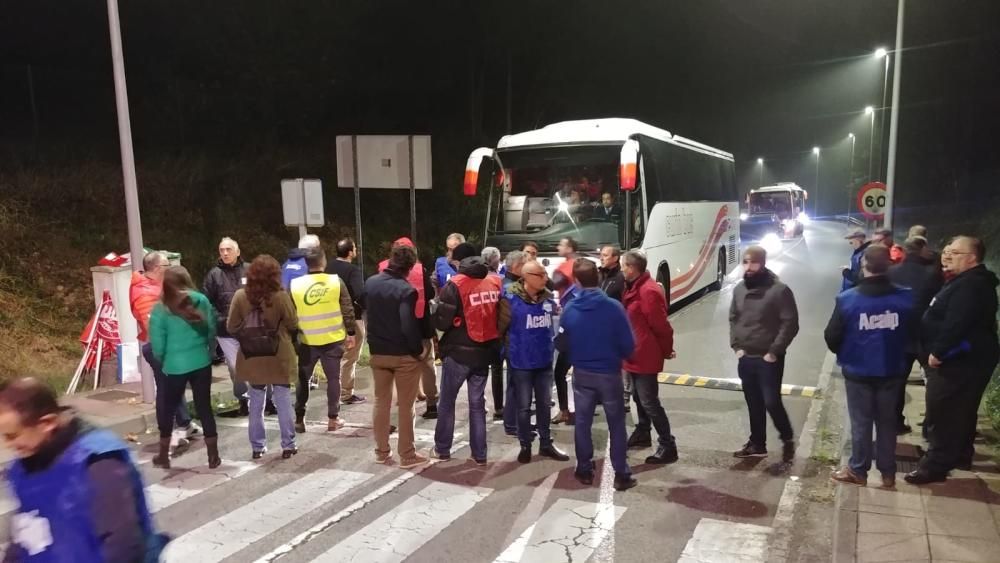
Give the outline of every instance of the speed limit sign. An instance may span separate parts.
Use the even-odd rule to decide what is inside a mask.
[[[859,191],[857,204],[860,211],[869,219],[878,220],[883,218],[887,200],[887,196],[886,185],[881,182],[871,182],[863,186]]]

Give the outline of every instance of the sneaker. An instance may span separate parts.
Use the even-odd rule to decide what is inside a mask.
[[[412,455],[414,456],[405,459],[401,459],[399,466],[402,469],[407,469],[419,466],[428,462],[429,460],[428,458],[417,454]]]
[[[354,394],[352,394],[345,398],[341,399],[341,403],[347,405],[362,403],[366,402],[366,397]]]
[[[431,458],[443,461],[447,461],[451,459],[450,453],[441,453],[434,449],[431,449],[429,456]]]
[[[319,385],[318,378],[314,375],[310,378],[309,383],[309,387],[312,391],[314,389],[318,389]]]
[[[375,457],[375,463],[384,465],[389,464],[392,460],[392,455],[391,451],[386,453],[376,452]]]
[[[183,448],[189,445],[186,435],[185,429],[174,429],[171,434],[170,443],[170,448],[175,449]]]
[[[341,419],[337,418],[328,418],[328,426],[327,431],[330,432],[336,431],[344,427],[344,423]]]
[[[189,439],[195,437],[203,432],[202,428],[196,421],[191,421],[187,427],[185,428],[186,436]]]
[[[848,467],[845,467],[833,472],[830,477],[833,480],[838,482],[863,486],[867,486],[867,479],[856,474]]]
[[[767,457],[767,452],[766,448],[747,442],[741,449],[733,453],[733,456],[737,458],[744,458]]]
[[[257,460],[257,459],[261,459],[264,454],[265,452],[266,454],[266,449],[262,450],[256,450],[252,451],[252,459]]]

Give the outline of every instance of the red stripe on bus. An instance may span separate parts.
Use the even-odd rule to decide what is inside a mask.
[[[705,241],[699,252],[698,258],[693,267],[677,278],[671,280],[671,287],[682,284],[692,275],[702,262],[706,260],[715,246],[715,242],[711,242],[711,234]],[[728,215],[728,205],[724,205],[719,210],[713,226],[713,232],[718,229],[719,225]]]
[[[671,291],[671,300],[677,299],[689,290],[700,278],[708,264],[708,258],[712,255],[709,253],[700,258],[696,268],[689,270],[688,274],[696,270],[694,277],[682,287],[675,291]],[[714,237],[709,239],[711,243],[708,248],[715,248],[725,232],[728,231],[728,222],[718,225]],[[675,285],[671,283],[671,290]]]

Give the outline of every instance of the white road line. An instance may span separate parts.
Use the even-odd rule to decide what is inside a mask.
[[[300,546],[304,544],[326,531],[331,527],[356,513],[385,495],[395,490],[438,461],[432,460],[427,464],[423,465],[406,472],[332,516],[320,522],[311,528],[300,534],[287,543],[279,547],[257,559],[255,563],[267,563],[278,559],[290,553]],[[468,445],[466,442],[460,442],[455,444],[453,451],[456,451]]]
[[[361,561],[368,563],[400,563],[484,499],[492,493],[492,489],[434,482],[318,557],[315,561],[326,563]]]
[[[515,530],[520,530],[532,527],[538,520],[544,509],[546,502],[550,495],[555,483],[559,476],[559,473],[553,473],[533,490],[531,497],[524,506],[514,523],[504,543],[509,545],[512,542],[516,545],[521,539],[515,536]],[[517,555],[517,559],[519,560],[523,551],[523,545],[519,546],[520,551]],[[523,534],[521,536],[525,541],[524,546],[528,537]],[[518,549],[512,545],[510,549]]]
[[[702,518],[699,522],[684,549],[677,563],[701,563],[713,561],[722,561],[736,563],[755,563],[766,560],[768,539],[772,531],[770,527],[706,518]]]
[[[370,478],[373,474],[331,469],[319,469],[302,478],[283,486],[176,539],[169,544],[163,560],[179,562],[196,561],[202,563],[220,561],[327,503],[335,500]]]
[[[183,473],[171,476],[164,480],[146,487],[146,494],[150,511],[155,513],[177,503],[192,497],[214,487],[237,478],[261,466],[261,464],[245,461],[235,461],[223,460],[223,465],[215,469],[210,469],[205,465],[193,468]]]
[[[550,563],[554,561],[587,561],[613,528],[616,521],[627,511],[625,507],[567,499],[558,499],[548,510],[496,559],[494,563]]]

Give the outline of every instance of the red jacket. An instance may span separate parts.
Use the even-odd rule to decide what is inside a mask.
[[[133,315],[138,322],[138,341],[148,342],[148,323],[153,308],[160,299],[162,288],[161,284],[137,272],[133,272],[130,287],[130,304]]]
[[[658,374],[663,370],[663,361],[673,355],[673,330],[667,318],[668,313],[665,296],[661,287],[651,277],[647,271],[633,282],[627,284],[622,300],[631,326],[635,342],[635,350],[632,356],[624,362],[624,369],[635,374],[650,375]]]

